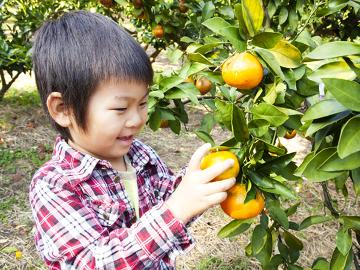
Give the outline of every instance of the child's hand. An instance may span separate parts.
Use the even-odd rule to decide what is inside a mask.
[[[226,199],[227,195],[226,191],[234,185],[236,180],[232,178],[220,181],[211,182],[211,180],[233,166],[234,161],[230,159],[210,167],[204,170],[200,170],[200,164],[202,159],[208,152],[210,148],[210,144],[205,144],[196,150],[191,159],[185,176],[184,176],[182,181],[174,192],[166,202],[167,206],[176,218],[180,220],[185,224],[193,217],[203,212],[212,206],[220,203]]]

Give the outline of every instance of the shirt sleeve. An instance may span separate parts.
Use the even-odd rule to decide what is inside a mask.
[[[101,225],[94,211],[83,203],[75,191],[71,189],[69,185],[55,186],[50,184],[42,179],[38,179],[30,188],[30,201],[36,228],[36,234],[35,238],[37,247],[46,263],[53,269],[153,269],[165,255],[182,253],[193,245],[193,241],[183,224],[176,219],[163,203],[156,205],[146,213],[130,228],[120,228],[110,231]]]

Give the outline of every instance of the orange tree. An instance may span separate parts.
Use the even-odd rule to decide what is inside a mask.
[[[358,40],[353,41],[348,33],[342,32],[347,39],[343,41],[339,35],[326,36],[323,29],[317,29],[325,19],[340,13],[358,14],[359,6],[358,1],[295,1],[276,1],[244,0],[240,3],[216,1],[187,1],[188,14],[193,6],[202,5],[202,15],[196,22],[189,18],[188,24],[193,22],[191,35],[172,39],[180,42],[174,50],[182,62],[180,69],[156,75],[150,94],[149,105],[150,109],[149,126],[156,131],[163,120],[167,120],[173,132],[180,133],[181,123],[186,124],[188,120],[185,103],[205,106],[207,111],[196,134],[202,140],[231,151],[238,157],[241,168],[237,179],[239,183],[228,195],[233,198],[236,189],[242,199],[232,201],[240,202],[241,207],[257,200],[261,212],[261,198],[265,199],[265,209],[258,218],[237,217],[218,232],[220,237],[232,237],[252,228],[252,234],[249,244],[245,247],[246,255],[256,257],[264,269],[276,269],[281,266],[286,269],[305,269],[297,263],[303,244],[296,234],[312,225],[331,221],[337,223],[339,229],[336,235],[336,247],[330,259],[317,258],[310,269],[350,269],[353,265],[359,270],[360,217],[350,215],[336,207],[328,189],[328,183],[334,182],[339,193],[346,197],[350,186],[358,197],[360,193],[360,106],[359,64],[360,46]],[[324,204],[328,211],[307,217],[300,224],[292,220],[300,204],[304,202],[293,189],[293,185],[304,180],[310,183],[320,183],[324,196]],[[295,153],[289,153],[279,142],[280,137],[294,135],[294,131],[310,140],[313,148],[298,168],[293,161]],[[228,130],[231,135],[225,142],[215,142],[211,135],[211,131],[216,123]],[[212,89],[203,97],[189,77],[193,79],[205,77],[211,81]],[[157,24],[163,19],[160,15],[153,23]],[[163,1],[173,4],[177,1]],[[195,7],[194,14],[200,12]],[[323,36],[314,36],[315,32]]]
[[[0,74],[6,71],[16,79],[17,73],[30,69],[29,53],[31,34],[51,12],[83,8],[103,13],[122,23],[145,47],[152,45],[155,49],[153,59],[165,48],[169,59],[180,64],[180,69],[155,74],[154,82],[149,95],[149,126],[154,130],[167,125],[177,134],[188,121],[187,103],[205,107],[207,111],[196,134],[202,140],[234,153],[240,164],[237,186],[229,192],[229,201],[221,205],[225,212],[235,219],[220,230],[219,237],[232,237],[251,229],[252,233],[249,243],[245,248],[247,255],[257,258],[264,269],[304,269],[297,262],[304,245],[296,234],[312,225],[331,221],[336,223],[339,229],[336,235],[336,247],[330,259],[317,258],[310,269],[349,269],[354,265],[359,270],[360,217],[350,215],[337,207],[328,190],[328,183],[334,182],[338,192],[346,198],[349,188],[353,189],[357,197],[360,193],[360,108],[359,63],[360,47],[358,37],[359,1],[333,0],[312,1],[308,0],[238,0],[187,0],[143,1],[139,0],[65,1],[17,1],[9,0],[0,2],[2,28],[0,34]],[[306,217],[301,223],[294,222],[298,206],[305,202],[293,189],[294,184],[300,183],[304,179],[310,183],[319,182],[323,190],[324,204],[329,211],[318,215]],[[289,153],[279,142],[279,138],[293,134],[293,130],[311,141],[312,149],[298,168],[293,160],[295,153]],[[223,142],[215,142],[211,135],[214,125],[220,125],[232,134]],[[210,80],[208,92],[202,94],[195,83],[202,78]],[[239,216],[237,209],[247,209],[248,204],[257,209],[247,216]],[[2,87],[6,90],[9,85],[3,78]],[[243,65],[242,74],[238,74],[238,67]]]

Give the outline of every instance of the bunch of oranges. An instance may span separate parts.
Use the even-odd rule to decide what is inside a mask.
[[[221,207],[226,214],[235,219],[246,219],[254,217],[260,214],[264,208],[265,205],[264,198],[261,192],[257,190],[256,193],[255,198],[249,200],[245,202],[248,192],[246,184],[241,183],[237,183],[227,191],[228,195],[226,199],[221,203]],[[236,155],[231,152],[227,150],[218,151],[214,150],[216,151],[211,152],[204,157],[201,162],[200,168],[203,170],[212,166],[217,163],[222,162],[228,159],[234,160],[234,166],[224,172],[213,179],[212,181],[219,181],[233,177],[237,177],[240,171],[240,165]]]

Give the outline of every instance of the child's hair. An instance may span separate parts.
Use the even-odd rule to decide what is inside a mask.
[[[36,83],[44,109],[48,113],[46,102],[47,98],[51,92],[60,92],[66,108],[70,109],[74,114],[75,120],[81,129],[86,130],[86,115],[89,98],[100,83],[112,79],[120,81],[143,83],[150,86],[153,78],[153,71],[148,57],[141,47],[126,31],[113,21],[104,16],[84,11],[73,11],[65,14],[55,20],[49,21],[43,24],[36,34],[32,51],[32,57]],[[50,118],[52,123],[58,132],[66,139],[72,139],[68,129],[60,126]]]

